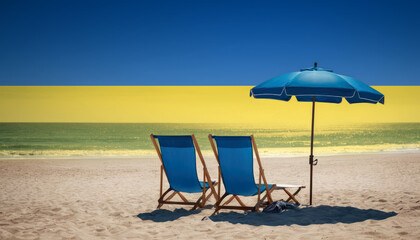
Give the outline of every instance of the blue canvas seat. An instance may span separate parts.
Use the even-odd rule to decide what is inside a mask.
[[[193,210],[200,206],[204,207],[205,202],[213,195],[218,201],[218,196],[215,191],[214,187],[219,183],[215,182],[212,182],[203,157],[194,135],[180,136],[171,136],[155,135],[151,134],[151,138],[162,164],[161,169],[161,178],[160,195],[158,207],[159,208],[164,204],[173,204],[194,205]],[[189,202],[180,192],[191,193],[198,193],[202,192],[202,196],[195,202]],[[203,181],[199,181],[196,166],[196,150],[203,166]],[[162,194],[163,174],[164,171],[170,186],[166,192]],[[175,195],[179,195],[182,201],[170,201]],[[211,194],[206,197],[205,193],[209,189],[211,190]],[[165,196],[172,191],[174,192],[165,199]]]
[[[253,136],[215,136],[209,135],[209,139],[213,150],[219,165],[223,183],[226,191],[224,195],[216,202],[215,207],[216,209],[213,215],[217,213],[221,209],[239,209],[257,211],[259,207],[263,204],[264,199],[267,198],[268,202],[272,202],[271,193],[276,187],[276,185],[267,183]],[[255,206],[247,206],[242,202],[238,196],[254,196],[258,194],[258,199]],[[259,167],[259,184],[255,183],[253,167],[253,149],[255,153]],[[227,206],[233,199],[237,200],[240,206]],[[234,195],[222,205],[222,201],[229,195]],[[262,199],[261,194],[265,192],[267,193]]]

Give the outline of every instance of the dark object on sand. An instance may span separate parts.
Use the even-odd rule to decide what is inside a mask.
[[[280,213],[285,210],[288,209],[295,209],[299,206],[298,205],[287,202],[279,201],[278,201],[270,203],[267,207],[266,206],[263,210],[264,213]]]

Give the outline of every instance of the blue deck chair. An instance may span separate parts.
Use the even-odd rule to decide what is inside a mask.
[[[211,178],[207,170],[205,162],[197,142],[194,135],[180,136],[159,136],[151,134],[150,136],[153,144],[161,161],[160,184],[160,195],[157,208],[159,208],[164,204],[170,204],[193,205],[192,211],[200,207],[204,207],[205,202],[213,195],[218,202],[219,197],[214,188],[218,183],[211,181]],[[203,166],[203,181],[199,181],[196,166],[196,150]],[[202,193],[201,197],[195,202],[188,201],[181,192],[192,193]],[[163,171],[165,174],[170,186],[163,194]],[[179,195],[182,201],[170,201],[175,195]],[[211,194],[206,196],[207,189],[211,189]],[[172,192],[165,200],[165,196],[172,191]]]
[[[214,215],[218,213],[220,209],[232,209],[258,211],[260,207],[268,203],[264,201],[266,197],[268,202],[269,203],[273,202],[271,194],[276,188],[276,184],[268,184],[266,180],[259,156],[256,144],[253,136],[215,136],[209,135],[209,139],[214,153],[219,165],[219,169],[226,191],[224,195],[216,202],[215,207]],[[246,206],[238,196],[254,196],[258,195],[257,203],[253,206]],[[253,168],[253,148],[254,150],[259,167],[259,184],[255,183]],[[236,199],[240,206],[227,206],[233,199]],[[234,195],[223,204],[222,201],[229,195]],[[266,192],[265,196],[261,198],[261,194]],[[215,146],[213,139],[215,140],[216,144]]]

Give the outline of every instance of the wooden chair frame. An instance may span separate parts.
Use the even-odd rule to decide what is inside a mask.
[[[276,188],[276,183],[269,189],[261,162],[258,151],[253,135],[251,135],[252,147],[254,151],[259,167],[259,181],[258,196],[257,203],[253,206],[246,206],[243,202],[238,195],[233,195],[226,201],[222,204],[223,200],[230,194],[226,193],[218,200],[214,206],[215,210],[212,216],[218,213],[220,209],[246,210],[255,211],[259,211],[259,207],[266,205],[273,202],[271,194]],[[219,164],[219,187],[220,185],[220,177],[224,178],[223,177],[220,170],[220,163],[217,148],[214,142],[213,138],[211,134],[209,134],[208,137],[210,141],[211,145],[217,161]],[[261,180],[262,180],[266,190],[266,194],[261,198]],[[235,199],[238,202],[240,206],[226,206]],[[267,198],[267,202],[263,201]],[[219,192],[220,195],[220,189]]]
[[[291,202],[289,201],[293,200],[295,204],[300,204],[300,202],[296,199],[296,195],[300,192],[302,188],[306,188],[307,187],[303,185],[289,186],[284,186],[280,185],[275,189],[282,190],[288,195],[287,201],[286,199],[285,202]],[[292,193],[286,188],[297,188],[297,190],[293,193]]]
[[[163,163],[162,154],[159,146],[153,134],[150,135],[153,144],[156,150],[158,155],[161,162],[160,173],[160,192],[157,209],[161,207],[165,204],[193,205],[192,211],[199,207],[203,208],[208,200],[213,195],[216,201],[218,201],[220,197],[220,186],[219,189],[219,194],[216,193],[215,186],[219,185],[219,182],[212,183],[210,175],[207,169],[205,161],[195,137],[193,134],[191,135],[195,149],[203,166],[203,189],[202,194],[199,199],[195,202],[191,202],[187,200],[184,195],[180,192],[172,189],[169,187],[163,194],[163,174],[164,172],[169,184],[169,180],[167,176],[166,170]],[[169,201],[176,195],[178,195],[182,201]],[[207,197],[206,193],[209,188],[206,189],[206,182],[208,183],[210,188],[211,192]],[[172,191],[172,192],[166,199],[165,197]]]

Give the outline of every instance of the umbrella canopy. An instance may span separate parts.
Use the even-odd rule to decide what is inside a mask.
[[[296,96],[297,101],[308,102],[312,102],[312,116],[311,139],[311,146],[309,159],[310,169],[310,198],[309,202],[312,206],[312,192],[313,166],[317,164],[318,160],[314,160],[313,151],[314,125],[315,102],[337,103],[341,103],[344,97],[349,104],[358,103],[380,103],[384,104],[384,95],[367,85],[353,78],[335,73],[331,70],[327,70],[317,67],[316,61],[313,68],[302,69],[298,72],[287,73],[268,80],[258,85],[251,89],[250,94],[253,98],[273,99],[286,101],[290,100],[292,96]]]
[[[384,95],[367,85],[353,78],[335,73],[330,70],[319,68],[315,65],[314,67],[300,70],[299,72],[295,72],[284,74],[266,81],[258,85],[251,89],[250,95],[256,98],[274,99],[286,101],[290,100],[292,96],[296,96],[297,101],[309,102],[313,102],[313,96],[315,96],[315,102],[341,103],[343,97],[350,103],[375,103],[379,102],[384,104]]]

